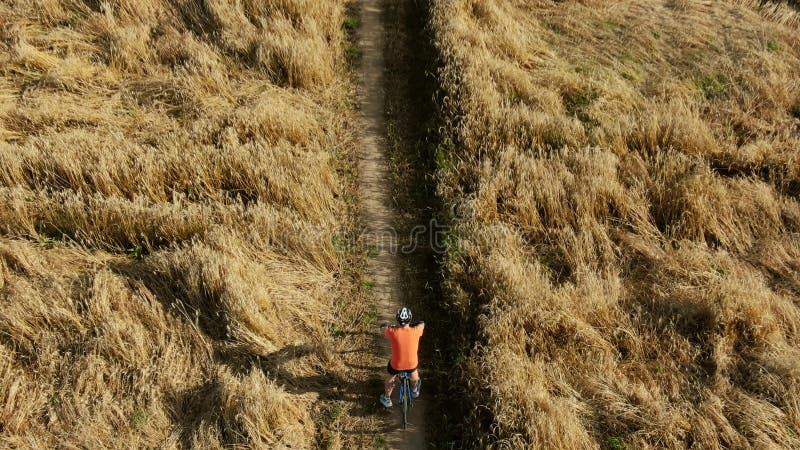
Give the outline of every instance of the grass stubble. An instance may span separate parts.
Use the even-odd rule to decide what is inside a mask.
[[[792,2],[662,0],[587,1],[438,0],[433,3],[432,27],[440,60],[442,144],[438,157],[439,193],[448,211],[457,211],[444,266],[449,308],[475,344],[456,359],[462,378],[454,382],[473,405],[461,427],[462,447],[525,448],[800,448],[800,116],[800,16]]]
[[[360,257],[348,249],[348,228],[353,226],[352,84],[347,71],[346,1],[154,0],[84,1],[25,0],[0,2],[0,418],[0,445],[4,448],[281,448],[339,447],[348,441],[337,430],[347,426],[349,403],[338,403],[352,378],[340,353],[362,343],[350,335],[367,324],[364,294],[356,292]]]

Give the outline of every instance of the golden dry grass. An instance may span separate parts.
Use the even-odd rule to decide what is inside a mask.
[[[445,268],[454,310],[475,329],[476,344],[463,366],[478,428],[473,445],[495,448],[770,448],[800,448],[800,87],[800,16],[791,2],[667,0],[585,1],[435,0],[432,23],[440,56],[445,146],[439,156],[439,188],[445,202],[469,214],[456,222]]]
[[[331,239],[346,226],[343,181],[336,171],[353,145],[345,124],[350,106],[342,27],[345,1],[287,0],[76,1],[29,0],[0,3],[0,255],[0,448],[307,448],[317,444],[319,428],[311,419],[317,395],[305,380],[321,378],[342,364],[331,356],[329,321],[339,320],[333,300],[343,288],[337,278],[342,256]]]

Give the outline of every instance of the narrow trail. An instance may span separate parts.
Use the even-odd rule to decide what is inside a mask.
[[[402,282],[403,264],[398,253],[399,240],[396,231],[397,219],[393,207],[391,174],[388,161],[387,127],[385,117],[385,68],[384,51],[385,47],[384,2],[380,0],[362,0],[360,4],[361,14],[361,26],[358,33],[358,46],[363,52],[359,73],[359,82],[357,98],[360,109],[359,126],[361,134],[361,158],[359,162],[359,199],[361,206],[361,219],[365,228],[363,237],[366,244],[373,246],[375,257],[369,259],[367,271],[374,281],[374,290],[378,311],[378,323],[394,322],[394,313],[400,307],[404,292],[408,287]],[[386,446],[392,449],[425,449],[425,402],[423,394],[409,413],[409,428],[403,431],[401,424],[401,413],[397,406],[391,409],[392,420],[397,420],[397,427],[385,435]],[[390,348],[386,339],[381,339],[380,354],[375,354],[375,365],[384,367],[390,355]],[[376,402],[380,392],[374,392]]]

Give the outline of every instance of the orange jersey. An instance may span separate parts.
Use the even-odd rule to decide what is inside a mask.
[[[423,334],[424,324],[419,324],[415,326],[399,327],[386,327],[385,334],[391,343],[391,365],[393,369],[400,371],[414,369],[418,367],[418,354],[419,340]]]

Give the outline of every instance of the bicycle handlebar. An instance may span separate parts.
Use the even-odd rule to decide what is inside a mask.
[[[383,329],[389,327],[397,327],[400,325],[385,323],[384,323],[379,326],[379,328]],[[425,321],[416,321],[418,322],[413,322],[409,325],[413,327],[420,325],[424,325]]]

